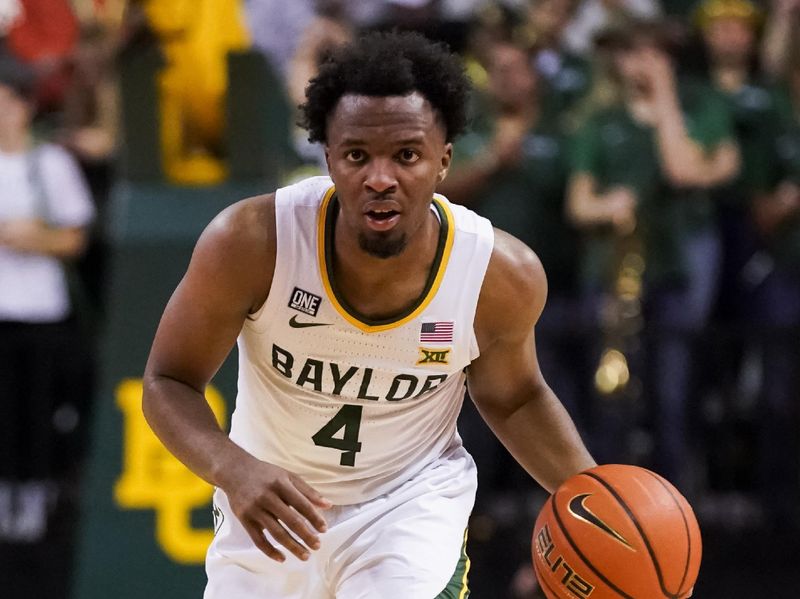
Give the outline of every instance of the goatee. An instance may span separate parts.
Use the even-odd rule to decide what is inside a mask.
[[[359,247],[372,256],[382,259],[387,259],[399,255],[405,248],[407,244],[406,234],[402,234],[398,237],[392,238],[384,235],[368,236],[362,232],[358,237]]]

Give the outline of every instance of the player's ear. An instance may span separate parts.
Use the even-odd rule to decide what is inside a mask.
[[[442,154],[440,166],[437,178],[437,183],[441,183],[446,178],[452,159],[453,150],[452,143],[447,143],[444,149],[444,153]]]
[[[324,152],[327,170],[330,172],[330,164],[329,151],[329,147],[326,145],[324,145]]]

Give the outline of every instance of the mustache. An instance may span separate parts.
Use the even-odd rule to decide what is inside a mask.
[[[367,199],[371,201],[372,200],[379,200],[390,199],[397,193],[393,190],[388,190],[381,192],[369,192],[367,195]]]

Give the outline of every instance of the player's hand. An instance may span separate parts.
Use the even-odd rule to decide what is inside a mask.
[[[311,550],[317,550],[320,546],[319,532],[326,532],[327,526],[320,510],[330,508],[332,504],[297,476],[277,466],[253,458],[245,464],[237,464],[222,488],[228,496],[231,508],[257,547],[270,558],[280,562],[285,561],[285,554],[266,539],[265,530],[282,546],[303,561],[309,558]]]

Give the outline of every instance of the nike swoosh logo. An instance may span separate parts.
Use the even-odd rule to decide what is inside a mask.
[[[332,323],[303,322],[297,321],[296,316],[292,316],[289,322],[290,327],[295,328],[302,328],[324,326],[331,326]]]
[[[577,518],[593,525],[597,527],[628,548],[634,551],[636,551],[625,538],[593,513],[585,506],[585,502],[591,493],[577,495],[571,499],[568,505],[568,509],[571,514]]]

